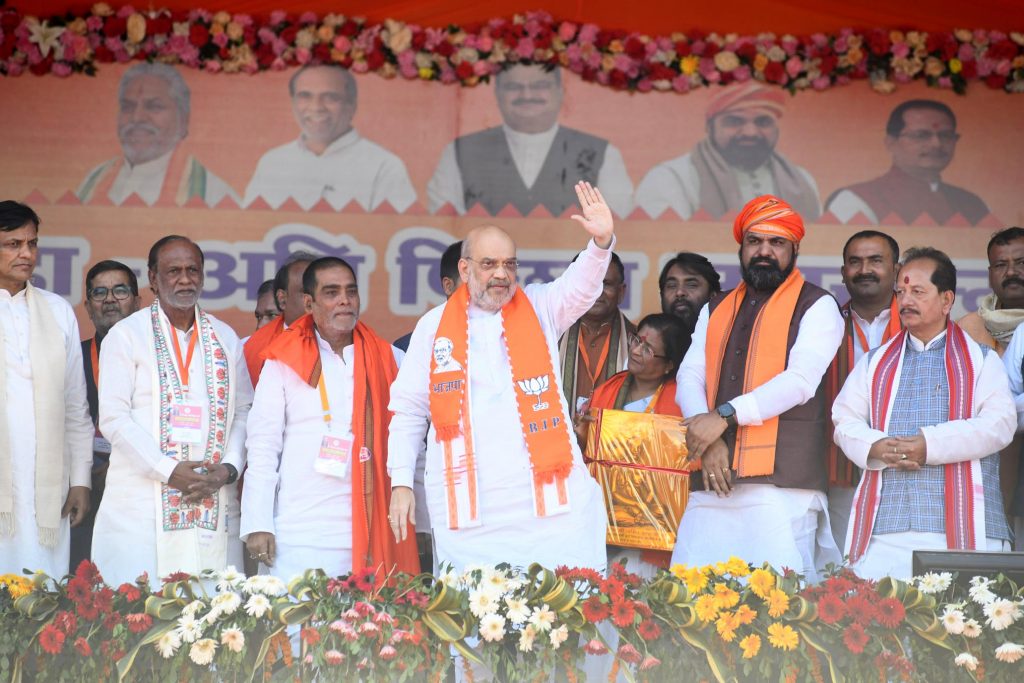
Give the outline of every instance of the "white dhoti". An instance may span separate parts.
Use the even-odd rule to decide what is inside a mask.
[[[303,574],[309,569],[322,569],[329,578],[351,573],[353,561],[351,548],[324,548],[283,544],[277,543],[276,548],[275,566],[269,567],[260,562],[259,573],[273,575],[287,582],[294,578]]]
[[[856,488],[852,486],[842,487],[831,487],[827,493],[828,501],[828,510],[833,538],[840,549],[845,548],[846,535],[849,524],[854,495]]]
[[[904,580],[913,577],[912,556],[914,550],[948,550],[947,536],[942,533],[909,531],[897,533],[872,535],[868,548],[860,560],[850,567],[859,577],[876,580],[886,577],[891,577]],[[990,552],[1000,552],[1009,551],[1009,544],[1002,540],[989,538],[981,549]]]
[[[778,570],[789,568],[803,574],[811,582],[817,581],[821,570],[829,563],[839,563],[843,557],[831,534],[825,494],[819,491],[779,488],[769,484],[741,484],[734,488],[729,497],[720,497],[710,492],[692,492],[679,528],[672,563],[698,566],[727,561],[732,555],[757,565],[767,562]]]

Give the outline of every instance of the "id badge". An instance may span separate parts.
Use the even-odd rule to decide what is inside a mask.
[[[173,403],[170,408],[170,440],[175,443],[198,444],[202,442],[202,432],[201,428],[202,416],[202,409],[198,404],[178,403]]]
[[[346,476],[352,449],[352,440],[327,434],[323,436],[321,447],[314,465],[314,471],[332,477],[342,478]]]
[[[108,455],[110,455],[112,451],[112,446],[110,441],[101,436],[94,436],[93,443],[93,452]]]

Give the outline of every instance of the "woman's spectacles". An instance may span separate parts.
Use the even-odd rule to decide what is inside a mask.
[[[628,341],[630,349],[633,349],[639,346],[641,350],[641,356],[647,359],[654,358],[668,359],[668,357],[664,355],[656,354],[651,346],[646,340],[646,338],[635,334],[630,334],[628,337]]]

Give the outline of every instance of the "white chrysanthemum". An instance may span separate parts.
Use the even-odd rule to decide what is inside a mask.
[[[266,595],[271,596],[278,596],[287,592],[287,585],[283,580],[275,576],[265,576],[261,591]]]
[[[996,631],[1001,631],[1012,625],[1020,615],[1020,609],[1018,605],[1010,600],[1003,599],[999,599],[991,602],[984,606],[984,612],[987,618],[986,623]]]
[[[504,617],[496,614],[487,614],[481,618],[479,629],[480,635],[485,641],[492,642],[501,640],[505,634],[505,627],[506,621]]]
[[[232,615],[241,605],[241,598],[237,593],[231,592],[225,592],[219,594],[212,599],[211,604],[212,610],[219,615]]]
[[[996,600],[997,596],[988,588],[993,582],[982,577],[974,577],[971,581],[971,587],[969,590],[969,594],[972,600],[981,605],[986,605]]]
[[[244,633],[238,628],[233,626],[222,631],[221,636],[221,644],[225,646],[228,650],[235,653],[239,653],[243,650],[245,642]]]
[[[562,643],[564,643],[568,638],[568,627],[564,624],[555,629],[552,629],[549,635],[550,641],[554,649],[558,649]]]
[[[947,633],[954,635],[961,635],[964,631],[965,625],[965,621],[963,612],[957,609],[947,607],[942,616],[941,621]]]
[[[172,629],[164,634],[155,644],[155,647],[163,658],[168,659],[174,655],[181,644],[181,640],[177,631]]]
[[[555,613],[545,604],[539,608],[535,608],[529,620],[530,624],[534,626],[538,632],[545,632],[551,629],[556,617]]]
[[[532,625],[528,625],[521,633],[518,648],[522,652],[528,652],[532,650],[537,632],[536,628]]]
[[[271,608],[271,604],[268,598],[261,594],[253,594],[245,604],[245,609],[246,613],[253,617],[260,618],[264,616]]]
[[[975,671],[978,665],[978,660],[974,655],[965,652],[957,655],[955,659],[955,663],[971,672]]]
[[[212,662],[217,646],[216,640],[205,638],[199,640],[192,644],[189,653],[190,659],[196,664],[202,666],[208,665]]]
[[[195,600],[184,606],[182,610],[182,615],[189,616],[193,616],[206,607],[205,603],[200,600]]]
[[[952,579],[952,574],[948,572],[939,573],[929,572],[918,578],[918,586],[921,591],[927,594],[935,594],[944,591],[951,585]]]
[[[486,615],[494,613],[497,609],[499,605],[494,596],[486,590],[474,590],[469,593],[469,610],[480,620]]]
[[[458,588],[460,581],[459,575],[452,571],[447,571],[442,573],[438,577],[438,579],[441,583],[450,588]]]
[[[1008,642],[999,646],[995,651],[996,659],[1002,662],[1009,663],[1017,663],[1024,655],[1024,645]]]
[[[966,620],[964,627],[963,635],[968,638],[976,638],[980,636],[982,632],[982,629],[980,625],[974,618]]]
[[[245,575],[237,570],[234,566],[228,566],[225,570],[219,573],[219,579],[217,585],[217,589],[222,592],[234,589],[245,579]]]
[[[178,624],[177,632],[182,642],[188,643],[192,643],[202,635],[203,627],[203,621],[196,619],[194,615],[182,615],[178,620]]]
[[[481,584],[481,588],[492,594],[498,599],[506,593],[508,589],[508,580],[504,571],[500,570],[493,569],[485,571]]]
[[[505,601],[507,608],[507,618],[512,624],[518,626],[525,622],[530,617],[530,609],[524,599],[510,597],[506,597]]]

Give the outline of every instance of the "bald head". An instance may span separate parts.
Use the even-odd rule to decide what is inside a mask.
[[[509,233],[496,226],[482,226],[472,229],[463,242],[461,259],[459,263],[459,272],[462,279],[468,285],[471,301],[478,307],[487,311],[496,312],[511,300],[516,291],[516,273],[518,265],[516,258],[516,246]]]

